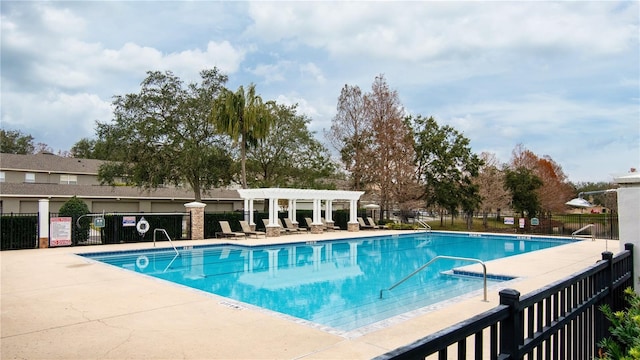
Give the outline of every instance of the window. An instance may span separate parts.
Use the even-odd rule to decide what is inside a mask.
[[[0,171],[0,182],[5,182],[5,173],[4,171]]]
[[[35,183],[35,173],[25,173],[25,182],[28,183]]]
[[[60,175],[60,184],[77,184],[77,175]]]

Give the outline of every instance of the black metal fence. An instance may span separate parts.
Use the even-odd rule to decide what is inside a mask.
[[[100,231],[102,243],[107,244],[139,242],[148,242],[153,241],[153,229],[165,229],[172,240],[182,240],[191,238],[191,221],[189,213],[113,213],[104,216],[104,226]],[[149,231],[141,234],[138,230],[137,225],[143,218],[148,224]],[[163,237],[158,237],[157,241],[168,241]]]
[[[449,351],[460,359],[592,359],[598,356],[598,342],[609,335],[609,323],[600,310],[600,305],[609,304],[614,311],[623,309],[625,305],[623,292],[625,288],[633,287],[633,244],[626,244],[624,251],[614,256],[609,252],[602,253],[602,261],[575,275],[523,296],[517,290],[507,289],[500,292],[500,305],[470,319],[380,356],[375,359],[422,359],[431,355],[437,355],[438,359],[449,359]]]
[[[588,213],[580,214],[541,215],[535,218],[522,218],[516,215],[505,216],[504,214],[490,214],[485,216],[479,215],[474,218],[474,222],[483,222],[485,231],[520,233],[548,235],[571,236],[573,232],[584,229],[577,235],[584,236],[589,236],[593,235],[598,238],[607,239],[619,239],[618,214],[612,212],[601,214],[592,214]],[[592,224],[589,228],[582,229],[586,226]]]
[[[72,217],[71,238],[71,246],[75,246],[145,242],[153,241],[153,230],[157,228],[166,230],[172,240],[182,240],[191,238],[191,219],[189,213],[111,213],[109,214],[88,214],[78,217]],[[2,250],[33,249],[39,246],[38,222],[39,214],[1,214],[0,241]],[[136,225],[143,219],[149,224],[149,231],[143,234],[139,232]],[[167,241],[164,235],[158,237],[156,241]],[[97,217],[103,219],[98,227],[96,221]],[[58,217],[57,213],[50,213],[50,218]]]
[[[26,214],[28,213],[20,214],[11,213],[9,214],[2,214],[0,217],[0,246],[1,250],[29,249],[38,248],[38,214]]]

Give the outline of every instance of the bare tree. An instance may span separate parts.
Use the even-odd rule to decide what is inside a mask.
[[[338,100],[337,109],[337,113],[333,119],[331,128],[329,132],[325,134],[329,141],[339,153],[346,170],[350,173],[351,179],[351,188],[358,191],[364,189],[366,170],[369,162],[367,150],[372,141],[372,136],[371,127],[366,117],[365,100],[361,90],[358,86],[353,86],[345,85],[342,89]]]
[[[365,101],[366,115],[370,122],[374,141],[371,145],[369,159],[373,160],[370,164],[369,180],[375,187],[379,194],[381,209],[387,211],[391,210],[395,202],[402,202],[404,206],[411,201],[411,193],[416,196],[414,185],[418,183],[414,163],[413,139],[410,129],[404,122],[404,109],[400,101],[397,91],[390,89],[383,75],[378,75],[373,82],[371,93],[365,95]],[[400,199],[394,195],[401,195]]]
[[[474,183],[478,185],[480,195],[482,199],[481,209],[483,213],[483,225],[487,228],[488,214],[495,210],[498,214],[501,209],[507,207],[509,203],[510,193],[504,188],[504,179],[505,175],[495,155],[496,154],[484,152],[480,154],[480,159],[484,162],[480,168],[478,177],[474,179]]]

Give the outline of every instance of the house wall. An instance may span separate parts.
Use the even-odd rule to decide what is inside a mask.
[[[59,184],[61,180],[61,175],[76,175],[78,185],[99,185],[100,183],[95,175],[79,175],[71,173],[38,172],[36,171],[19,171],[3,170],[5,173],[5,183],[25,183],[25,173],[32,173],[35,175],[35,179],[34,183],[38,183],[42,184],[46,183],[51,184]]]

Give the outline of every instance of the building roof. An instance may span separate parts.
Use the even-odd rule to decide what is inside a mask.
[[[97,175],[99,167],[107,161],[100,160],[63,157],[49,153],[29,154],[30,155],[10,154],[2,153],[0,156],[0,169],[4,170],[59,173],[70,174],[84,174]]]
[[[69,197],[76,196],[82,198],[89,198],[96,199],[100,198],[111,199],[166,199],[191,201],[195,198],[193,191],[184,189],[170,187],[166,188],[149,189],[127,186],[74,185],[60,184],[32,183],[0,183],[0,197],[40,198],[61,197]],[[223,189],[214,189],[212,190],[203,190],[202,197],[202,201],[229,200],[240,200],[239,193],[235,190]]]

